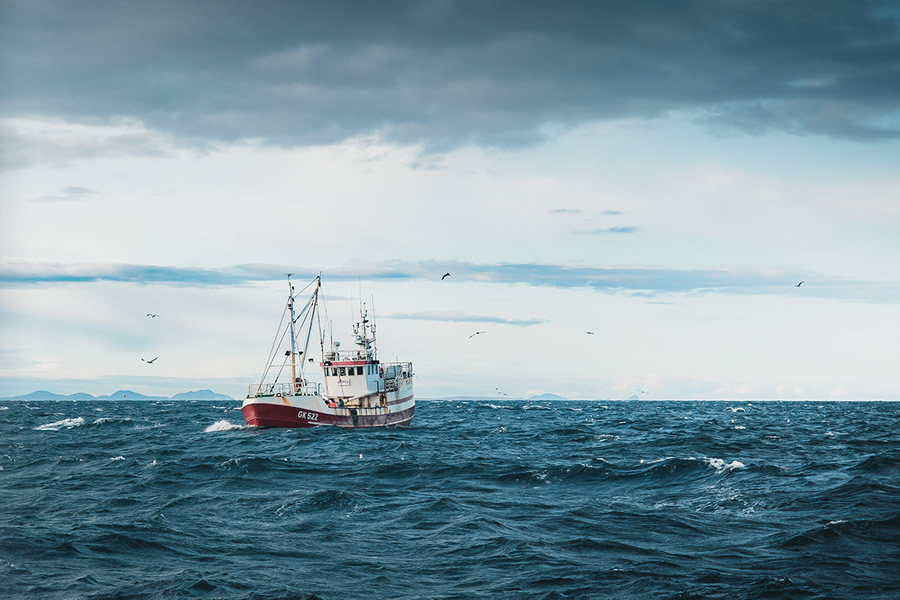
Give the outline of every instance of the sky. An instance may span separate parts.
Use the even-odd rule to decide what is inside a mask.
[[[361,298],[376,310],[379,359],[413,361],[417,397],[558,395],[574,399],[900,399],[900,9],[887,1],[483,2],[428,1],[346,2],[60,2],[0,0],[0,398],[39,390],[100,395],[123,388],[155,396],[206,388],[240,399],[259,378],[286,299],[288,271],[303,285],[319,274],[334,335],[349,346],[351,321]]]

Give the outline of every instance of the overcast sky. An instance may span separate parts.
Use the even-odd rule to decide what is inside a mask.
[[[547,391],[571,398],[626,398],[642,388],[648,398],[900,399],[900,10],[891,2],[266,2],[0,2],[0,397],[40,390],[105,394],[121,387],[153,395],[205,388],[239,397],[259,376],[283,306],[288,271],[304,282],[320,272],[337,336],[349,343],[351,303],[375,297],[381,358],[415,362],[417,396],[494,395],[497,387],[518,398]]]

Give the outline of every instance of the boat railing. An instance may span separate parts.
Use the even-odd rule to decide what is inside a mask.
[[[315,395],[319,392],[318,385],[314,382],[306,382],[301,384],[297,384],[293,389],[291,383],[287,382],[281,383],[259,384],[250,385],[248,388],[248,397],[286,396],[295,395]]]
[[[383,370],[385,380],[394,379],[402,379],[412,377],[413,373],[414,375],[412,362],[393,362],[389,363],[381,363],[381,367]]]
[[[332,351],[324,353],[324,360],[332,362],[341,361],[351,361],[368,360],[372,358],[371,353],[361,350],[357,351],[351,350],[343,350],[341,351]]]

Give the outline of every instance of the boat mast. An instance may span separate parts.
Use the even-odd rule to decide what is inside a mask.
[[[290,350],[291,366],[291,385],[292,395],[298,393],[298,384],[296,378],[296,347],[294,321],[295,320],[293,303],[294,299],[293,293],[294,289],[289,278],[293,275],[288,272],[289,295],[288,306],[290,313],[290,322],[291,344]]]
[[[304,359],[308,357],[308,349],[312,331],[314,324],[314,317],[319,316],[316,312],[319,289],[321,284],[320,275],[317,280],[316,288],[313,294],[309,316],[309,326],[303,352],[301,353]],[[304,363],[303,359],[300,360],[300,376],[303,377],[302,375]],[[320,339],[320,347],[321,345],[321,337]]]

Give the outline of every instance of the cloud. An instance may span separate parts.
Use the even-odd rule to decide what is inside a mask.
[[[548,133],[599,120],[650,119],[677,113],[692,115],[721,127],[755,132],[771,130],[865,140],[897,137],[897,127],[886,124],[900,109],[896,72],[900,66],[897,12],[889,0],[802,3],[696,0],[676,5],[663,0],[634,3],[569,2],[564,5],[535,1],[503,0],[486,3],[438,3],[403,0],[387,3],[330,2],[249,4],[235,0],[206,4],[164,0],[124,6],[114,2],[62,3],[38,0],[7,4],[0,30],[0,64],[6,85],[0,100],[0,116],[52,118],[71,123],[96,124],[124,118],[188,144],[251,139],[287,146],[328,144],[361,135],[379,134],[388,140],[438,150],[470,144],[512,148],[542,141]],[[146,152],[147,140],[117,140],[121,148]]]
[[[595,229],[589,233],[593,235],[602,235],[611,233],[616,234],[620,234],[635,233],[639,229],[635,226],[614,226],[609,228]]]
[[[624,212],[620,210],[610,209],[612,210],[605,210],[601,213],[604,215],[611,216],[624,214]]]
[[[558,208],[560,209],[553,209],[549,211],[552,214],[580,214],[584,211],[578,209]]]
[[[162,156],[172,153],[177,142],[149,128],[134,119],[111,119],[103,123],[72,123],[57,117],[49,118],[30,118],[0,118],[0,169],[22,168],[36,164],[64,165],[73,161],[87,158],[127,156]]]
[[[671,293],[753,295],[759,294],[790,295],[797,298],[827,298],[845,301],[883,303],[900,303],[900,281],[870,281],[822,275],[798,269],[685,269],[658,267],[595,266],[516,263],[481,264],[449,261],[357,261],[344,266],[325,270],[323,277],[330,280],[435,281],[439,273],[452,272],[454,281],[501,284],[527,284],[541,287],[584,288],[607,293],[622,293],[642,297]],[[54,283],[86,283],[103,281],[182,286],[232,286],[284,279],[286,272],[293,272],[295,281],[313,280],[320,271],[291,265],[245,264],[222,268],[209,268],[108,263],[71,264],[4,259],[0,263],[0,285],[21,287]],[[807,281],[802,288],[795,288],[793,284],[801,279]]]
[[[77,186],[67,186],[55,194],[41,196],[32,199],[32,201],[41,202],[72,201],[77,201],[84,200],[92,196],[100,195],[100,192],[89,188]]]
[[[397,314],[387,315],[387,318],[400,319],[452,322],[479,323],[491,323],[518,326],[530,326],[549,322],[547,320],[541,319],[507,319],[499,317],[475,315],[471,315],[456,311],[425,311],[408,314]]]

